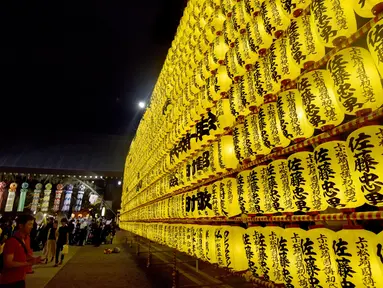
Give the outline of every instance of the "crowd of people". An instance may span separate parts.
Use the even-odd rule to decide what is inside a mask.
[[[65,217],[59,221],[52,217],[46,219],[40,223],[37,223],[32,215],[21,215],[11,220],[0,222],[0,253],[2,254],[0,258],[1,273],[0,278],[0,287],[15,287],[13,288],[25,287],[25,276],[29,273],[34,273],[32,266],[36,264],[46,264],[54,261],[54,267],[60,266],[63,262],[65,256],[68,252],[70,245],[77,245],[82,246],[88,244],[92,244],[97,247],[103,243],[112,244],[116,229],[112,221],[79,218],[67,220]],[[42,256],[34,257],[33,252],[42,251]]]

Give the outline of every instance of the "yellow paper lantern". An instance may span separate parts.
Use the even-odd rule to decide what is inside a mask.
[[[245,144],[244,146],[245,139],[243,131],[244,131],[244,124],[237,124],[233,129],[233,140],[236,157],[240,164],[244,163],[245,158],[245,154],[247,151]]]
[[[223,26],[223,34],[225,41],[225,42],[230,48],[234,47],[236,38],[237,38],[237,33],[235,29],[234,28],[233,18],[227,18],[224,23]]]
[[[228,177],[221,180],[219,186],[220,184],[220,190],[221,206],[222,212],[225,216],[230,218],[233,217],[237,216],[241,214],[241,211],[238,199],[238,192],[236,182],[236,178],[230,177]]]
[[[264,145],[271,149],[280,149],[286,147],[290,144],[290,140],[284,136],[281,127],[277,109],[275,101],[271,103],[265,104],[261,106],[258,116],[259,124]]]
[[[289,178],[290,184],[290,189],[293,196],[293,202],[294,202],[296,211],[301,211],[305,212],[312,211],[324,211],[327,207],[327,203],[321,192],[319,185],[319,180],[317,176],[316,166],[313,152],[304,152],[297,152],[288,157]]]
[[[224,240],[223,235],[224,237],[224,232],[225,226],[217,226],[214,230],[214,238],[216,257],[216,263],[217,263],[219,267],[226,267],[225,248],[224,244]]]
[[[242,272],[248,270],[248,265],[245,252],[244,245],[242,238],[245,229],[241,227],[237,226],[226,226],[223,230],[223,239],[224,255],[227,268],[231,269],[237,272]]]
[[[214,235],[215,230],[214,226],[204,226],[204,238],[203,236],[204,241],[203,246],[204,244],[205,260],[212,264],[217,263],[216,257],[215,244],[215,233]]]
[[[304,109],[301,96],[297,89],[291,89],[278,94],[277,103],[277,107],[280,124],[284,136],[294,142],[299,142],[309,138],[314,134],[314,129],[308,122]]]
[[[258,254],[257,252],[260,247],[255,245],[255,243],[254,238],[258,240],[258,230],[262,228],[258,227],[253,226],[243,231],[243,233],[242,237],[244,245],[245,253],[248,263],[249,270],[252,274],[255,277],[259,277],[259,274],[261,270],[259,265],[258,262]]]
[[[288,174],[288,161],[284,159],[280,159],[271,162],[267,167],[268,177],[268,192],[270,196],[272,203],[273,209],[273,213],[284,212],[294,212],[293,195],[290,190]]]
[[[376,249],[378,242],[377,236],[372,232],[361,229],[346,229],[336,232],[336,238],[333,245],[334,251],[336,255],[336,259],[339,277],[343,287],[380,287],[383,283],[381,275],[382,275],[381,263],[377,256]]]
[[[276,85],[276,84],[273,80],[271,70],[271,66],[268,57],[261,57],[253,66],[253,72],[255,84],[255,89],[259,98],[262,98],[268,100],[276,93],[278,92],[280,87]],[[260,104],[263,100],[259,100]]]
[[[226,169],[227,171],[233,169],[237,168],[237,167],[239,163],[235,155],[235,152],[233,140],[232,136],[228,135],[226,135],[221,137],[218,143],[219,158],[219,162],[220,166]]]
[[[263,20],[266,32],[273,37],[278,38],[282,35],[287,28],[290,22],[282,8],[281,0],[266,0],[261,5],[261,13]]]
[[[300,69],[298,65],[294,61],[293,57],[291,57],[292,53],[288,44],[288,37],[282,37],[276,41],[272,44],[268,53],[269,60],[272,78],[276,86],[280,87],[281,85],[284,86],[296,78],[300,75]]]
[[[243,91],[245,100],[246,99],[247,104],[248,108],[250,111],[257,111],[259,108],[264,102],[264,98],[258,94],[257,87],[258,82],[257,84],[255,77],[254,71],[247,71],[243,77],[244,91]]]
[[[245,90],[246,86],[244,82],[245,80],[243,76],[237,78],[235,82],[233,84],[232,93],[229,94],[230,105],[232,114],[237,118],[243,118],[248,115],[250,114],[250,110],[248,108],[249,103],[247,101],[246,96],[246,92]]]
[[[221,157],[222,157],[222,152],[223,151],[219,150],[219,139],[218,141],[211,143],[209,149],[211,150],[210,151],[212,170],[214,173],[214,175],[219,175],[227,171],[225,167]]]
[[[259,13],[261,9],[261,4],[262,2],[258,0],[244,0],[246,8],[247,13],[253,17],[256,17]]]
[[[383,2],[380,0],[363,0],[365,1],[354,0],[353,3],[353,7],[356,13],[357,14],[362,17],[367,18],[372,18],[380,12],[382,11]]]
[[[279,239],[279,255],[284,282],[286,287],[310,287],[309,282],[309,276],[306,269],[305,265],[303,248],[302,244],[306,238],[307,232],[299,228],[291,227],[284,230]]]
[[[247,31],[249,39],[249,41],[251,45],[253,50],[258,52],[261,56],[266,54],[266,50],[269,48],[273,41],[273,37],[267,33],[264,25],[262,17],[259,15],[252,21],[248,22],[247,27]]]
[[[270,244],[268,240],[267,242],[268,227],[263,228],[258,226],[254,227],[247,228],[246,234],[250,235],[250,238],[254,246],[253,245],[254,256],[249,259],[253,258],[254,265],[252,268],[253,275],[257,275],[265,281],[270,281],[272,271],[270,271],[270,267],[268,265],[268,260],[272,257],[271,253]]]
[[[257,166],[253,169],[256,174],[258,177],[259,181],[259,185],[260,191],[263,191],[263,196],[264,214],[269,214],[274,213],[273,199],[272,198],[269,189],[268,165],[260,165],[258,166]]]
[[[203,237],[204,233],[204,229],[202,225],[195,225],[193,229],[195,237],[195,249],[196,249],[195,253],[196,257],[202,260],[205,260],[204,246]]]
[[[358,115],[358,113],[365,114],[380,107],[383,103],[383,99],[380,96],[383,90],[379,74],[376,68],[368,50],[357,47],[352,47],[341,50],[331,57],[327,64],[327,68],[331,75],[334,85],[336,95],[342,109],[347,115]]]
[[[227,130],[233,126],[235,122],[235,116],[231,113],[230,106],[230,100],[228,99],[222,99],[217,102],[216,106],[217,126],[217,133],[218,135],[222,135]]]
[[[364,199],[362,192],[356,189],[355,185],[352,178],[346,148],[346,142],[342,141],[331,141],[319,145],[315,148],[314,152],[320,188],[329,207],[336,208],[354,208],[363,205]]]
[[[381,79],[382,77],[383,79],[383,51],[382,53],[383,41],[382,33],[383,29],[383,21],[382,19],[376,23],[370,30],[367,36],[367,42],[368,48],[375,63],[379,71]]]
[[[232,13],[233,7],[234,6],[236,1],[234,0],[221,0],[221,6],[223,14],[227,16],[228,17],[232,17]]]
[[[332,83],[331,77],[329,72],[325,70],[315,70],[304,74],[299,80],[298,85],[298,89],[301,94],[306,115],[312,127],[319,129],[326,130],[330,129],[342,123],[344,118],[344,114],[336,100],[335,92]]]
[[[194,244],[193,237],[193,225],[185,224],[185,237],[186,235],[185,247],[186,253],[192,256],[194,254],[193,247],[193,242]]]
[[[240,207],[242,214],[253,215],[265,212],[264,211],[264,202],[263,198],[264,198],[263,192],[260,188],[260,175],[258,175],[258,170],[253,169],[251,170],[246,170],[238,173],[237,178],[237,184],[238,198]]]
[[[246,73],[246,69],[240,65],[240,63],[238,57],[238,52],[236,46],[232,47],[234,48],[230,48],[226,54],[225,62],[226,64],[227,72],[230,78],[234,81],[236,81],[242,76]]]
[[[213,101],[217,101],[224,97],[228,97],[227,96],[230,92],[230,90],[232,86],[232,81],[227,72],[227,70],[226,66],[220,65],[215,72],[212,77],[212,82],[210,83],[210,87],[213,100]]]
[[[251,40],[247,32],[243,34],[239,35],[235,42],[235,47],[237,52],[237,56],[239,61],[239,64],[243,67],[248,71],[252,69],[252,67],[258,58],[258,47],[254,45],[250,42]]]
[[[219,181],[217,181],[212,184],[211,183],[209,189],[211,192],[211,201],[212,207],[213,217],[218,217],[225,216],[222,214],[221,205],[221,201],[220,196],[221,198],[220,191],[220,186]]]
[[[245,34],[246,32],[246,26],[249,21],[251,21],[251,17],[248,13],[247,14],[245,1],[241,0],[237,1],[233,7],[232,16],[235,30],[240,34]]]
[[[209,27],[213,33],[213,34],[218,35],[223,32],[223,25],[226,19],[226,18],[223,12],[223,9],[216,9],[213,14],[210,21],[209,26]],[[228,0],[224,0],[226,1]]]
[[[246,131],[247,129],[248,136],[250,139],[249,146],[250,144],[251,149],[255,154],[255,158],[258,157],[264,156],[269,154],[271,150],[270,147],[265,146],[262,137],[262,132],[259,127],[259,115],[257,114],[251,114],[245,117],[244,124]]]
[[[350,134],[347,139],[347,144],[349,157],[350,169],[351,170],[355,185],[357,191],[361,191],[367,204],[377,206],[383,206],[383,193],[382,189],[383,183],[381,174],[383,162],[383,157],[381,152],[383,140],[383,126],[375,125],[359,128]]]
[[[215,38],[215,39],[211,44],[211,53],[210,51],[211,56],[210,67],[211,65],[211,70],[216,70],[219,66],[224,64],[225,60],[225,56],[229,48],[228,44],[225,41],[224,35],[223,34],[219,36]]]
[[[292,19],[289,27],[287,31],[289,42],[290,49],[293,61],[301,68],[307,69],[316,62],[322,59],[325,55],[325,48],[320,41],[315,30],[313,23],[314,22],[310,20],[310,16],[304,15],[296,19]],[[311,0],[306,2],[311,2]]]
[[[311,0],[290,0],[288,1],[281,1],[282,7],[285,13],[291,18],[295,17],[299,17],[303,12],[309,6],[311,2]]]
[[[311,14],[313,14],[313,19],[321,42],[327,47],[331,47],[338,46],[357,31],[357,25],[355,15],[351,5],[347,2],[336,0],[313,0],[311,7]]]
[[[267,266],[269,269],[270,282],[271,281],[277,284],[282,284],[284,283],[282,271],[279,254],[279,249],[278,247],[279,243],[279,239],[284,232],[284,229],[278,226],[272,225],[267,225],[264,229],[268,232],[265,235],[265,239],[270,251],[269,256],[266,261]]]

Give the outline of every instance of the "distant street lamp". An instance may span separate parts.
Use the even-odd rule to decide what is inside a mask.
[[[141,108],[141,109],[145,108],[146,105],[145,102],[141,101],[138,103],[139,108]]]

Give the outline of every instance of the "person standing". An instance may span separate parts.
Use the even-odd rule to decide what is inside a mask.
[[[47,242],[45,251],[44,255],[45,259],[45,264],[47,264],[49,259],[49,262],[52,262],[55,256],[56,252],[56,232],[58,224],[58,222],[56,219],[53,223],[53,224],[52,228],[49,229],[47,235]]]
[[[0,287],[17,288],[25,288],[26,268],[31,265],[39,264],[41,261],[41,257],[31,257],[28,252],[25,242],[25,240],[32,230],[34,221],[34,217],[30,215],[20,215],[17,219],[17,225],[18,231],[6,241],[3,253],[3,269],[0,278]]]
[[[69,243],[69,235],[68,220],[64,217],[61,221],[61,227],[57,230],[56,231],[56,252],[55,267],[61,265],[64,259],[64,254],[61,253],[61,260],[59,261],[60,252],[62,252],[63,248],[64,245],[68,245]]]

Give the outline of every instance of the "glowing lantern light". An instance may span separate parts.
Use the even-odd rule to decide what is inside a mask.
[[[237,178],[237,183],[238,199],[240,207],[242,214],[253,215],[265,212],[264,211],[263,197],[263,191],[260,190],[260,179],[257,170],[253,169],[254,170],[246,170],[238,173]]]
[[[268,165],[260,165],[258,166],[257,166],[253,169],[257,176],[258,176],[259,182],[259,188],[263,193],[263,198],[264,214],[269,214],[274,213],[273,198],[272,200],[271,194],[269,190],[269,180],[268,169]]]
[[[203,239],[204,229],[202,225],[195,225],[193,230],[194,232],[195,237],[195,241],[196,245],[195,246],[196,250],[195,253],[196,257],[200,259],[205,260],[204,245]]]
[[[249,255],[248,259],[253,259],[254,264],[251,270],[253,270],[252,273],[260,277],[265,281],[269,281],[271,276],[270,266],[268,268],[268,259],[273,256],[271,254],[270,244],[268,240],[267,242],[268,227],[263,228],[255,226],[257,227],[251,227],[247,229],[246,234],[250,236],[251,241],[253,244],[254,256],[252,257]]]
[[[288,44],[288,37],[282,37],[276,41],[272,44],[268,53],[269,62],[271,67],[272,78],[274,82],[277,87],[284,86],[296,78],[300,75],[300,69],[295,62],[291,56],[292,52]]]
[[[307,69],[313,64],[321,59],[325,56],[325,47],[321,44],[311,20],[309,16],[304,15],[296,19],[293,19],[287,31],[289,42],[290,49],[293,61],[301,68]]]
[[[331,47],[338,46],[357,31],[357,27],[356,18],[352,6],[343,1],[335,0],[312,0],[311,12],[320,40],[327,47]]]
[[[289,178],[290,184],[290,189],[293,196],[293,200],[296,211],[301,211],[305,212],[312,211],[322,211],[327,208],[327,204],[321,193],[319,186],[319,181],[316,172],[316,165],[313,152],[297,152],[288,157]]]
[[[305,237],[306,239],[307,232],[299,228],[291,227],[284,230],[279,239],[279,255],[284,282],[286,287],[310,287],[309,282],[309,277],[305,268],[304,254],[302,242],[304,243]]]
[[[268,192],[270,196],[272,203],[274,213],[283,212],[294,212],[293,198],[293,194],[290,190],[288,174],[288,160],[283,159],[273,161],[267,166],[268,178]]]
[[[242,239],[243,235],[245,229],[241,227],[235,226],[229,227],[227,225],[223,231],[224,254],[226,265],[226,267],[235,271],[240,272],[244,271],[248,269],[248,265],[244,247],[244,244]]]
[[[216,9],[212,15],[210,23],[208,24],[208,28],[211,29],[211,30],[213,34],[218,35],[222,33],[223,29],[223,25],[226,19],[225,15],[223,13],[223,9]]]
[[[227,67],[222,65],[218,67],[216,71],[213,75],[213,80],[210,86],[211,91],[213,100],[216,101],[220,100],[221,98],[226,97],[229,92],[230,94],[230,90],[232,85],[232,81],[228,74],[227,73]]]
[[[245,158],[245,154],[247,151],[248,150],[246,146],[245,145],[245,139],[246,141],[243,131],[244,133],[244,124],[237,124],[233,129],[233,140],[235,151],[236,157],[240,164],[244,163]]]
[[[238,79],[246,73],[246,69],[245,68],[241,66],[239,61],[236,47],[235,46],[232,48],[230,48],[226,54],[225,62],[226,64],[227,72],[229,76],[232,80],[236,82]]]
[[[221,208],[221,201],[220,196],[221,198],[220,191],[220,186],[218,181],[210,185],[209,190],[210,192],[211,190],[211,197],[212,211],[213,217],[219,217],[223,216]]]
[[[227,171],[221,158],[221,161],[220,158],[222,154],[220,150],[219,149],[219,139],[218,141],[211,143],[210,148],[209,146],[210,152],[210,161],[211,161],[210,165],[212,166],[212,170],[214,173],[214,175],[219,175]]]
[[[370,30],[367,36],[367,42],[368,48],[375,63],[379,71],[381,79],[382,78],[383,78],[383,41],[382,33],[383,29],[383,19],[382,19],[376,23]]]
[[[283,284],[283,277],[280,260],[278,247],[279,243],[279,238],[284,233],[284,229],[278,226],[273,225],[269,225],[262,229],[266,230],[265,237],[266,243],[270,250],[269,256],[266,260],[266,264],[270,271],[269,276],[271,281],[277,284]]]
[[[366,1],[353,0],[353,7],[356,13],[357,14],[362,17],[367,18],[372,18],[382,11],[383,2],[380,0],[364,0]]]
[[[219,226],[215,228],[214,233],[214,239],[216,255],[216,262],[219,266],[220,267],[226,267],[225,249],[224,244],[224,240],[223,235],[224,237],[224,232],[225,226]]]
[[[230,100],[228,99],[222,99],[217,102],[216,108],[217,124],[217,133],[218,135],[222,134],[228,129],[233,126],[235,122],[235,118],[230,109]]]
[[[8,192],[8,194],[4,211],[7,212],[12,212],[14,203],[16,196],[17,183],[11,183]],[[41,190],[40,191],[41,193]]]
[[[363,194],[367,204],[377,206],[383,206],[383,193],[382,189],[383,184],[381,174],[383,162],[383,157],[381,152],[383,140],[383,126],[374,125],[360,128],[350,134],[347,139],[347,143],[350,165],[355,185],[357,191],[361,191]]]
[[[261,5],[261,13],[263,20],[266,32],[273,37],[278,38],[282,35],[287,28],[290,22],[286,16],[281,4],[281,0],[266,0]]]
[[[311,2],[311,0],[291,0],[287,1],[281,1],[281,4],[283,9],[287,15],[291,18],[295,17],[299,17],[303,12],[309,6]]]
[[[311,126],[318,129],[327,130],[342,123],[344,118],[344,114],[336,100],[335,93],[330,74],[327,70],[315,70],[304,74],[299,80],[298,85],[298,89],[301,94],[306,115]]]
[[[249,39],[250,43],[254,43],[255,48],[253,49],[258,50],[259,55],[264,55],[266,54],[266,50],[270,47],[273,41],[273,37],[266,32],[265,27],[263,23],[262,17],[260,15],[256,17],[255,18],[255,19],[247,24],[247,32],[249,36]]]
[[[250,140],[250,143],[249,143],[251,150],[254,154],[255,158],[258,157],[264,156],[269,154],[271,150],[270,147],[265,146],[262,137],[262,133],[259,127],[259,115],[257,114],[251,114],[246,117],[244,121],[245,129],[247,129],[248,136]]]
[[[372,232],[361,229],[346,229],[336,232],[336,238],[333,245],[337,264],[339,277],[342,285],[348,285],[348,287],[380,287],[383,283],[381,275],[382,275],[381,263],[377,256],[376,249],[378,242],[377,236]],[[347,270],[347,274],[343,272]]]
[[[227,16],[228,17],[232,17],[232,13],[233,7],[235,4],[236,0],[221,0],[221,6],[223,14]]]
[[[211,45],[211,50],[210,55],[211,53],[211,59],[210,63],[211,69],[210,71],[217,69],[220,65],[223,65],[225,61],[225,57],[226,53],[229,49],[229,45],[225,43],[224,35],[217,36]]]
[[[234,47],[236,38],[237,38],[237,34],[234,28],[233,18],[227,18],[224,23],[223,26],[223,34],[225,41],[225,42],[230,48]]]
[[[362,192],[356,189],[352,178],[346,150],[346,142],[342,141],[330,141],[317,146],[314,151],[314,155],[317,169],[317,173],[321,190],[328,205],[333,208],[354,208],[363,205],[364,199]]]
[[[215,240],[215,230],[214,226],[205,226],[204,231],[204,246],[205,258],[207,262],[212,263],[212,264],[217,263],[216,257]]]
[[[237,32],[241,34],[245,34],[246,32],[246,26],[249,21],[251,21],[251,16],[247,13],[246,9],[246,5],[244,1],[240,0],[241,1],[237,1],[233,7],[233,13],[232,19],[233,17],[234,28]]]
[[[243,67],[248,71],[252,69],[253,64],[255,63],[259,56],[258,53],[258,47],[257,47],[250,42],[249,34],[245,33],[246,34],[242,34],[236,39],[235,44],[235,48],[238,56],[239,64]]]
[[[380,107],[383,103],[383,99],[380,96],[383,90],[379,74],[374,64],[369,52],[365,49],[357,47],[351,47],[340,51],[331,57],[327,64],[327,68],[330,73],[333,80],[335,91],[341,107],[344,113],[351,115],[365,114]]]
[[[242,119],[246,116],[250,114],[250,110],[248,108],[248,101],[247,103],[246,98],[245,84],[244,82],[245,80],[243,76],[237,78],[233,85],[232,93],[230,93],[229,97],[230,101],[230,105],[232,113],[236,118]]]
[[[256,83],[256,81],[254,71],[247,71],[243,77],[244,87],[244,98],[248,105],[247,105],[249,110],[253,111],[257,111],[259,108],[264,102],[264,98],[260,96],[257,92],[257,87],[258,83]]]
[[[237,168],[238,164],[239,164],[235,154],[235,150],[233,142],[233,137],[229,135],[226,135],[221,137],[218,143],[219,159],[219,160],[221,167],[223,167],[227,170],[229,170]]]
[[[241,211],[238,199],[238,192],[237,188],[236,179],[231,177],[227,177],[220,181],[220,192],[221,206],[222,212],[225,216],[230,218],[241,214]]]
[[[258,15],[261,9],[261,1],[257,0],[244,0],[246,8],[247,13],[254,17]]]
[[[280,121],[277,112],[276,102],[271,102],[273,103],[264,104],[261,108],[258,115],[259,125],[264,145],[271,149],[280,149],[286,147],[290,144],[290,140],[284,136],[280,125]]]
[[[285,137],[295,142],[299,142],[311,137],[314,133],[314,128],[309,124],[304,111],[301,95],[297,89],[292,89],[278,94],[277,103],[278,117],[280,122],[280,126]]]
[[[254,233],[256,236],[258,232],[257,230],[262,228],[258,227],[251,227],[243,231],[242,237],[244,245],[246,256],[248,263],[249,270],[254,277],[259,277],[259,273],[260,269],[258,265],[258,253],[256,253],[259,247],[256,247],[253,240],[254,236]]]

